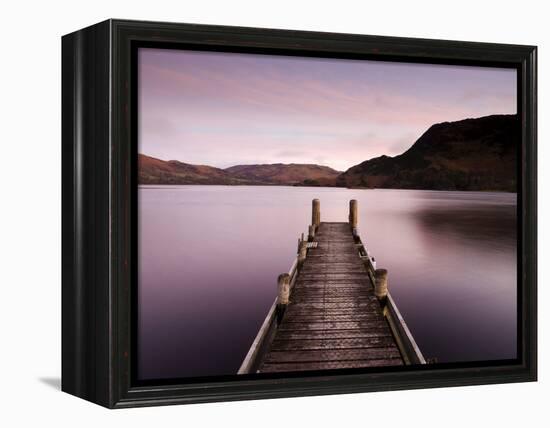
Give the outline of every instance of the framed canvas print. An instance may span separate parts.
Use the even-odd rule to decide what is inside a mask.
[[[109,20],[62,37],[62,155],[63,179],[62,390],[109,408],[526,381],[536,381],[536,47],[526,46],[181,24]]]

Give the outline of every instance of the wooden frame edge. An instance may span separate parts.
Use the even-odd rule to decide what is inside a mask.
[[[526,46],[279,30],[115,20],[109,20],[63,37],[62,134],[62,215],[62,302],[63,320],[62,327],[62,390],[110,408],[330,394],[532,381],[537,381],[536,327],[537,217],[536,153],[537,135],[536,99],[537,77],[536,46]],[[287,51],[353,54],[361,46],[365,54],[391,57],[407,53],[407,59],[422,59],[421,52],[427,52],[443,61],[486,57],[519,63],[523,74],[522,120],[523,224],[522,329],[525,333],[521,344],[525,357],[522,364],[485,369],[474,368],[359,374],[325,375],[276,379],[245,379],[237,381],[151,387],[135,387],[131,385],[130,302],[131,292],[130,251],[132,244],[127,223],[131,201],[129,191],[132,160],[128,145],[130,140],[129,42],[140,38],[149,40],[184,41],[212,46],[216,45],[282,49]]]

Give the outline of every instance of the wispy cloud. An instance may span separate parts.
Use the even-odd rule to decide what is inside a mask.
[[[321,162],[342,170],[370,157],[385,154],[397,154],[407,148],[433,123],[500,113],[514,113],[516,104],[515,71],[503,69],[288,57],[149,49],[141,49],[139,59],[139,151],[166,159],[179,159],[187,162],[226,166],[237,163],[278,162]]]

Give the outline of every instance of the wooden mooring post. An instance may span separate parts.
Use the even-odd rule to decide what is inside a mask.
[[[302,233],[298,241],[296,258],[288,273],[280,274],[277,280],[278,294],[240,368],[239,373],[295,371],[388,366],[408,364],[426,364],[425,360],[388,290],[388,272],[384,269],[376,269],[374,260],[365,247],[357,231],[358,215],[358,205],[356,200],[350,200],[348,222],[320,222],[320,200],[315,198],[312,202],[312,223],[308,229],[307,240]]]
[[[297,258],[298,262],[298,270],[302,266],[306,259],[307,253],[307,247],[308,241],[304,240],[303,234],[302,233],[302,237],[299,243],[298,254]]]
[[[314,231],[315,233],[320,224],[320,218],[321,220],[320,211],[320,200],[318,199],[313,199],[312,202],[312,226],[314,226]]]
[[[313,225],[309,225],[308,228],[308,240],[309,242],[313,241],[313,240],[315,236],[315,226]]]
[[[349,223],[351,227],[353,236],[357,236],[358,211],[358,207],[357,200],[354,199],[349,201]]]
[[[375,295],[382,305],[386,304],[386,300],[388,292],[388,273],[386,269],[375,269],[375,278],[374,291]]]
[[[290,277],[288,273],[284,273],[278,276],[278,305],[286,305],[289,303],[290,289]]]

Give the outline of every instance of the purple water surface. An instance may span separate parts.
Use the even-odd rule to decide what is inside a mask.
[[[139,379],[152,379],[235,374],[248,350],[276,294],[276,277],[289,269],[294,258],[299,234],[306,231],[311,219],[311,199],[321,199],[321,221],[347,221],[348,200],[357,198],[359,205],[359,231],[370,252],[376,257],[378,267],[388,268],[390,291],[424,355],[442,362],[454,362],[516,358],[516,195],[508,193],[383,190],[258,186],[139,186],[138,375]]]

